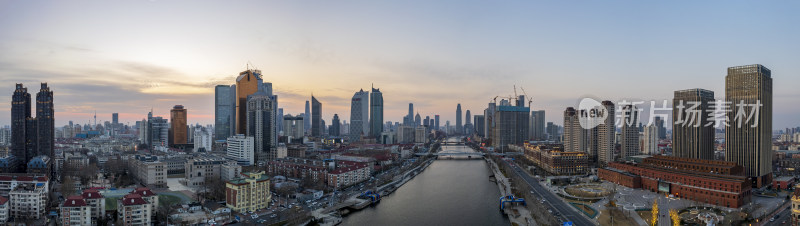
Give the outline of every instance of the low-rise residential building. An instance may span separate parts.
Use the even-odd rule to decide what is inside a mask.
[[[11,203],[10,216],[19,219],[39,219],[45,217],[47,205],[48,193],[46,182],[44,183],[38,183],[34,184],[28,183],[18,184],[14,189],[9,192],[9,202]]]
[[[534,144],[526,143],[521,146],[513,144],[509,144],[508,147],[512,150],[522,152],[524,153],[524,157],[532,162],[539,167],[552,174],[557,175],[578,175],[588,173],[590,168],[590,156],[584,152],[568,152],[563,150],[563,145],[559,144]]]
[[[106,204],[105,199],[102,194],[99,193],[98,190],[91,189],[84,190],[81,196],[88,206],[90,207],[91,217],[95,219],[99,219],[105,217]]]
[[[138,194],[126,194],[122,199],[118,200],[117,205],[118,220],[125,226],[146,226],[151,225],[151,217],[153,212],[151,208],[151,204],[149,203]]]
[[[316,183],[323,183],[334,188],[343,188],[370,178],[373,171],[374,157],[372,161],[367,163],[342,160],[326,160],[304,159],[287,157],[287,158],[270,161],[267,167],[269,175],[278,175],[305,180],[310,180]]]
[[[85,201],[82,196],[69,196],[65,201],[60,207],[60,225],[69,226],[79,225],[80,226],[87,226],[92,225],[91,214],[91,208]]]
[[[226,182],[226,202],[228,207],[235,211],[239,212],[254,211],[268,207],[270,200],[271,202],[270,183],[270,179],[262,170],[261,172],[241,173],[242,176]]]
[[[9,197],[10,193],[13,189],[19,185],[26,184],[31,184],[36,185],[41,184],[44,186],[44,190],[49,191],[49,178],[43,175],[29,174],[0,174],[0,196]]]
[[[9,207],[10,205],[7,198],[0,196],[0,224],[4,224],[8,221],[9,217]]]
[[[332,166],[333,162],[328,162],[321,160],[308,159],[287,157],[287,158],[270,161],[267,166],[267,173],[270,175],[279,175],[292,178],[305,179],[309,177],[314,181],[326,181],[328,168],[333,168]]]
[[[327,173],[327,185],[336,189],[344,188],[349,186],[366,180],[370,178],[372,168],[369,164],[361,163],[350,162]]]
[[[149,208],[153,211],[155,211],[158,209],[159,203],[158,195],[150,190],[148,187],[139,187],[135,189],[129,194],[136,194],[138,195],[150,204],[151,208]]]

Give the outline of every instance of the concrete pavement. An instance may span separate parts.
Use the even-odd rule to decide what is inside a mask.
[[[511,167],[515,173],[521,177],[528,185],[532,187],[534,192],[540,197],[544,198],[548,204],[555,212],[560,214],[562,218],[566,218],[569,221],[573,222],[573,225],[597,225],[597,223],[589,219],[560,198],[540,185],[537,179],[525,172],[515,164],[511,164]],[[502,164],[509,164],[505,160]]]

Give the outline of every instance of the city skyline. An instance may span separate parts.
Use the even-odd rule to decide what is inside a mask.
[[[350,98],[354,92],[375,85],[385,93],[385,121],[402,121],[408,103],[414,103],[422,116],[442,115],[442,120],[456,122],[451,106],[460,102],[464,110],[480,112],[493,96],[513,96],[513,86],[524,87],[533,100],[532,109],[548,111],[546,121],[560,124],[563,108],[576,106],[581,97],[590,96],[613,101],[641,97],[647,100],[671,100],[673,90],[699,88],[723,94],[725,69],[732,65],[762,64],[775,71],[774,102],[774,129],[800,124],[794,113],[800,111],[791,101],[800,95],[791,85],[800,83],[800,67],[793,63],[800,53],[792,41],[800,34],[800,30],[790,24],[799,16],[783,12],[793,7],[763,3],[697,3],[691,7],[635,3],[609,7],[600,2],[567,7],[561,3],[508,5],[461,4],[466,10],[447,11],[448,4],[430,2],[431,10],[417,9],[414,3],[378,3],[305,6],[301,3],[264,3],[246,8],[227,10],[236,14],[224,14],[212,9],[220,6],[213,4],[184,9],[180,3],[160,2],[110,4],[4,2],[0,8],[0,26],[5,32],[0,37],[0,80],[7,84],[22,83],[27,87],[47,81],[55,92],[56,126],[71,121],[84,125],[97,111],[98,121],[111,121],[111,113],[119,113],[120,122],[128,124],[141,119],[153,108],[155,116],[168,117],[172,105],[183,105],[192,110],[188,117],[189,124],[214,124],[214,85],[232,85],[238,72],[246,70],[248,61],[263,71],[265,82],[272,82],[286,114],[299,114],[311,93],[327,106],[322,118],[328,121],[336,114],[349,119]],[[769,37],[734,36],[743,24],[757,24]],[[10,100],[0,105],[0,125],[10,125]],[[441,37],[412,38],[407,33],[433,32]],[[157,36],[129,35],[128,29],[161,34]],[[327,21],[304,19],[307,14],[333,18]],[[546,19],[555,15],[581,15],[556,21]],[[14,86],[0,86],[0,93],[13,94]],[[409,13],[417,13],[419,18],[396,22]],[[329,9],[359,5],[355,12]],[[180,20],[170,13],[179,8],[186,11]],[[614,89],[597,83],[617,84],[631,88]],[[637,20],[618,16],[633,11]],[[675,11],[684,14],[682,20],[670,17]],[[380,29],[388,24],[394,27],[389,31]],[[757,11],[745,14],[719,12],[742,12]]]

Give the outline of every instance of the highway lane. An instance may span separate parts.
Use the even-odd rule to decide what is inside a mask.
[[[784,208],[784,210],[779,213],[779,217],[777,219],[776,217],[774,221],[768,221],[770,219],[765,219],[769,222],[764,225],[772,226],[783,225],[787,225],[791,224],[791,218],[790,220],[791,214],[791,210],[788,210]]]
[[[566,218],[569,221],[573,222],[573,225],[583,226],[586,225],[596,225],[594,222],[583,216],[583,214],[569,206],[570,205],[564,202],[556,195],[549,191],[544,187],[539,184],[537,179],[525,172],[515,164],[510,164],[514,172],[520,176],[530,186],[531,186],[536,194],[545,199],[550,208],[561,215],[560,219]],[[509,164],[508,162],[502,160],[502,164]]]

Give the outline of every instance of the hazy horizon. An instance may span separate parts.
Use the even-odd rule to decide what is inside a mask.
[[[300,1],[276,2],[137,1],[133,2],[49,1],[44,2],[0,1],[0,87],[0,125],[10,125],[10,104],[15,82],[24,84],[34,99],[40,82],[48,82],[54,93],[57,127],[72,121],[85,125],[97,110],[98,122],[111,121],[111,113],[118,112],[122,123],[143,119],[152,107],[154,114],[167,117],[173,105],[184,105],[188,110],[188,123],[214,124],[214,85],[232,83],[248,62],[264,72],[264,82],[272,82],[284,114],[301,114],[312,93],[323,103],[323,118],[328,124],[334,114],[349,122],[351,96],[361,89],[368,90],[372,84],[384,93],[385,121],[401,121],[411,102],[423,118],[440,114],[442,126],[448,120],[454,125],[456,104],[461,103],[463,113],[479,114],[495,96],[507,97],[524,90],[533,100],[532,110],[546,110],[547,121],[563,125],[562,112],[585,97],[614,100],[672,100],[673,91],[699,87],[713,91],[717,99],[724,97],[724,81],[727,67],[760,63],[773,71],[773,129],[800,126],[798,99],[800,91],[793,86],[800,84],[800,66],[794,61],[800,57],[800,28],[794,24],[800,16],[792,11],[800,2],[687,2],[671,4],[664,2],[548,2],[544,3],[522,2],[499,4],[488,2],[436,1],[357,2],[353,1],[321,2]]]

